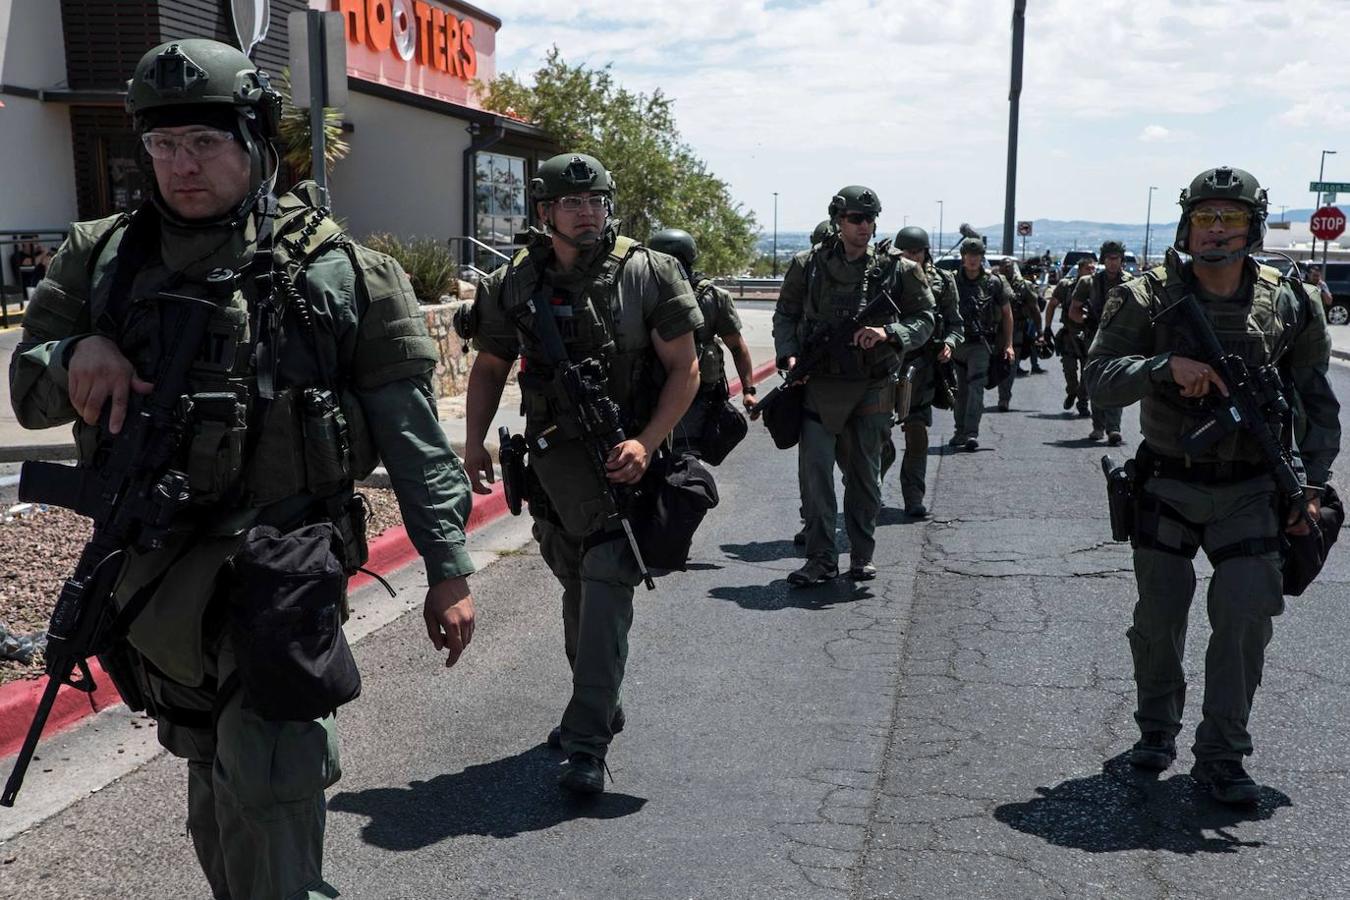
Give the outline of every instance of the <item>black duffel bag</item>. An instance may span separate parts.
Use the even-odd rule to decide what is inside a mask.
[[[797,445],[800,437],[804,415],[805,389],[802,383],[778,387],[772,396],[767,396],[761,403],[761,416],[777,449],[789,449]]]
[[[245,706],[269,721],[306,721],[324,716],[360,695],[361,678],[342,628],[347,579],[341,558],[343,540],[334,523],[325,521],[284,533],[269,525],[252,527],[232,561],[234,587],[230,609],[230,632],[237,660],[237,672]]]
[[[693,538],[708,510],[717,506],[719,499],[716,483],[711,471],[696,457],[688,454],[658,456],[644,480],[643,491],[644,501],[633,522],[636,539],[648,568],[666,570],[686,570]]]
[[[727,383],[724,377],[713,393],[699,401],[707,404],[700,442],[701,458],[709,465],[718,466],[748,434],[748,420],[745,414],[731,402]]]
[[[1308,534],[1300,536],[1283,533],[1282,575],[1284,596],[1299,596],[1311,585],[1320,572],[1345,520],[1344,506],[1335,488],[1327,484],[1320,499],[1320,513],[1315,528],[1310,528]]]

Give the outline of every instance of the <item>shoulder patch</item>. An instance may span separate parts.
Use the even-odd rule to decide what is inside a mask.
[[[1110,293],[1104,305],[1100,318],[1100,325],[1105,326],[1113,319],[1116,314],[1124,305],[1127,295],[1125,291],[1115,290]]]

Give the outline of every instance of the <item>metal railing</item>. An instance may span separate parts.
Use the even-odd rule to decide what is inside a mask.
[[[453,252],[457,242],[461,244],[462,250],[460,256],[462,266],[475,274],[479,279],[489,274],[473,264],[473,256],[471,248],[475,247],[496,256],[505,263],[509,263],[511,257],[492,246],[470,236],[454,236],[447,239],[447,243]]]
[[[29,273],[13,264],[14,248],[24,244],[42,245],[43,250],[55,250],[65,239],[68,234],[68,227],[54,228],[0,230],[0,327],[6,328],[10,326],[9,306],[11,294],[17,294],[19,311],[23,311],[27,298],[24,275]],[[14,285],[10,283],[11,272],[17,281]]]

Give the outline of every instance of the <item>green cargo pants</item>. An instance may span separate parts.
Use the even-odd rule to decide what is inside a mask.
[[[900,479],[903,501],[906,507],[922,506],[926,493],[926,473],[928,458],[928,429],[932,425],[933,413],[932,404],[935,392],[933,363],[931,359],[916,371],[909,414],[902,423],[905,445],[900,471]]]
[[[990,360],[990,352],[980,340],[959,345],[953,353],[953,366],[956,378],[957,388],[953,411],[955,422],[955,435],[965,437],[978,437],[984,406],[984,395]]]
[[[1080,332],[1065,326],[1061,331],[1060,356],[1065,377],[1066,395],[1074,399],[1080,410],[1085,410],[1088,405],[1088,399],[1086,385],[1082,376],[1087,360],[1087,345]]]
[[[565,651],[572,671],[573,693],[561,719],[562,750],[567,753],[584,752],[603,759],[613,736],[611,725],[620,706],[620,694],[628,652],[628,635],[633,619],[634,587],[642,580],[637,563],[621,530],[587,548],[582,537],[565,531],[561,526],[543,518],[535,518],[534,533],[544,559],[563,587],[562,610]]]
[[[1134,661],[1139,704],[1135,716],[1142,732],[1159,730],[1175,736],[1181,728],[1186,688],[1183,661],[1189,611],[1196,584],[1191,556],[1199,545],[1209,554],[1246,541],[1257,543],[1277,537],[1279,526],[1273,482],[1265,477],[1231,484],[1203,485],[1168,479],[1151,479],[1145,484],[1146,499],[1162,501],[1163,516],[1156,526],[1158,547],[1135,546],[1134,563],[1139,595],[1128,637]],[[1207,593],[1207,611],[1212,630],[1206,656],[1203,713],[1193,749],[1196,759],[1238,759],[1253,752],[1247,725],[1253,697],[1262,677],[1265,649],[1273,634],[1272,618],[1283,611],[1280,552],[1273,550],[1221,560],[1217,565]]]
[[[148,672],[145,677],[157,708],[158,738],[166,750],[188,761],[188,829],[199,861],[216,900],[317,900],[339,896],[321,877],[326,810],[324,791],[341,777],[334,716],[308,722],[269,722],[242,707],[242,691],[234,690],[211,724],[217,701],[215,685],[224,683],[236,666],[227,638],[217,652],[206,655],[208,681],[204,687],[189,687]]]
[[[856,408],[860,411],[848,416],[839,434],[832,433],[809,408],[803,419],[799,448],[799,481],[806,535],[806,557],[834,566],[838,564],[835,524],[838,509],[834,483],[834,472],[837,455],[843,471],[844,493],[843,503],[845,524],[854,563],[872,562],[875,545],[875,530],[881,507],[881,481],[882,445],[889,440],[894,407],[880,401],[881,390],[873,388],[868,390]]]

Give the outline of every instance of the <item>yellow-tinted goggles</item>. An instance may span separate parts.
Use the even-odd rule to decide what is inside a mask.
[[[1210,228],[1217,222],[1221,222],[1224,228],[1231,229],[1247,227],[1251,219],[1251,213],[1244,209],[1228,209],[1200,208],[1190,211],[1189,216],[1189,222],[1195,227],[1202,229]]]

